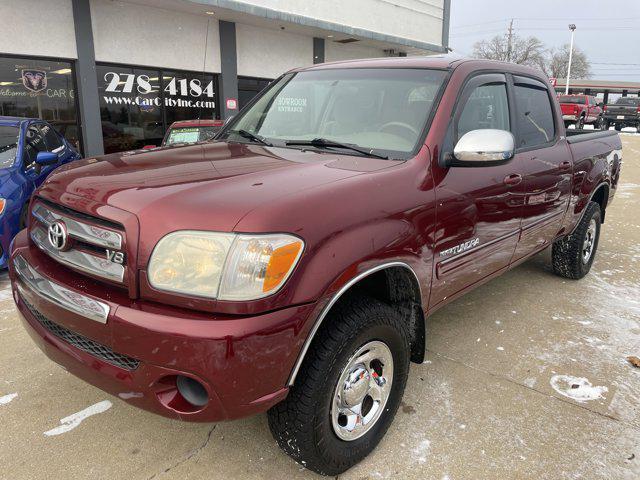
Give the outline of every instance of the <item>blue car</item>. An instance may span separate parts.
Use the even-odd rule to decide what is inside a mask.
[[[7,267],[10,243],[17,232],[25,227],[29,200],[33,192],[56,167],[81,157],[68,142],[48,123],[42,120],[0,116],[0,270]]]

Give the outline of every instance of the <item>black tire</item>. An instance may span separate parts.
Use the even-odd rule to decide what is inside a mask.
[[[573,233],[554,243],[552,247],[552,264],[554,273],[565,278],[576,279],[581,279],[589,272],[593,263],[597,250],[601,226],[601,213],[600,206],[595,202],[590,202],[588,205],[580,222]],[[585,260],[585,248],[587,237],[591,234],[591,246],[589,252],[589,257]],[[595,231],[590,233],[590,227],[593,221],[595,224]]]
[[[622,125],[618,124],[615,124],[614,127],[616,131],[621,131],[622,129]]]
[[[578,120],[575,125],[575,128],[580,130],[584,129],[585,121],[585,117],[583,116],[581,116]]]
[[[409,370],[410,348],[410,336],[408,324],[399,310],[372,298],[353,297],[341,301],[333,309],[316,336],[296,377],[296,382],[283,402],[271,408],[268,413],[269,426],[274,437],[281,448],[297,462],[306,468],[322,475],[339,475],[363,459],[376,447],[392,422],[402,398]],[[393,363],[393,376],[387,400],[380,415],[361,437],[347,441],[339,438],[332,424],[331,410],[338,382],[344,370],[358,349],[374,340],[383,342],[391,352]]]

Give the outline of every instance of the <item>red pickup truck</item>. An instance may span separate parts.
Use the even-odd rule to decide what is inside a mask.
[[[558,98],[561,108],[564,122],[566,127],[571,124],[574,124],[576,129],[583,129],[585,124],[591,124],[597,129],[605,129],[603,102],[598,102],[595,97],[587,95],[559,95]]]
[[[54,172],[34,195],[30,205],[30,224],[13,242],[10,265],[13,294],[26,329],[41,349],[68,371],[134,405],[169,417],[204,422],[227,420],[267,411],[270,428],[281,448],[307,468],[329,476],[343,472],[373,450],[393,420],[405,388],[410,362],[424,362],[428,315],[453,300],[551,246],[554,272],[576,280],[589,273],[596,251],[602,223],[619,181],[622,158],[621,142],[615,131],[567,134],[560,107],[545,75],[533,69],[505,63],[438,56],[377,59],[318,65],[285,73],[227,124],[213,142],[81,160]]]

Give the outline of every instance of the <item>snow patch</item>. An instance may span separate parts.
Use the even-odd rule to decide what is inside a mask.
[[[413,450],[413,453],[419,463],[422,464],[426,463],[427,459],[427,454],[430,448],[430,441],[426,439],[420,442]]]
[[[564,396],[572,399],[580,403],[604,398],[604,394],[609,390],[606,386],[593,386],[587,378],[581,377],[576,377],[568,375],[554,375],[550,381],[552,388],[558,393]]]
[[[110,409],[112,404],[109,400],[104,400],[60,420],[61,425],[43,433],[46,436],[54,436],[62,434],[74,429],[80,425],[82,421],[89,417],[106,411]]]
[[[12,293],[11,288],[10,286],[0,290],[0,301],[2,301],[13,298],[12,297]]]
[[[13,394],[8,394],[1,397],[0,398],[0,405],[5,405],[9,403],[13,400],[18,396],[18,393],[11,393]]]

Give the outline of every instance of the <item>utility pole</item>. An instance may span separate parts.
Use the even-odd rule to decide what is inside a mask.
[[[570,23],[569,28],[571,32],[571,39],[570,44],[569,59],[567,72],[567,76],[565,84],[566,84],[565,89],[565,95],[569,95],[569,89],[571,69],[572,60],[572,56],[574,41],[574,33],[576,29],[576,25]]]
[[[513,27],[513,19],[511,19],[508,30],[507,39],[507,62],[511,62],[512,49]]]

